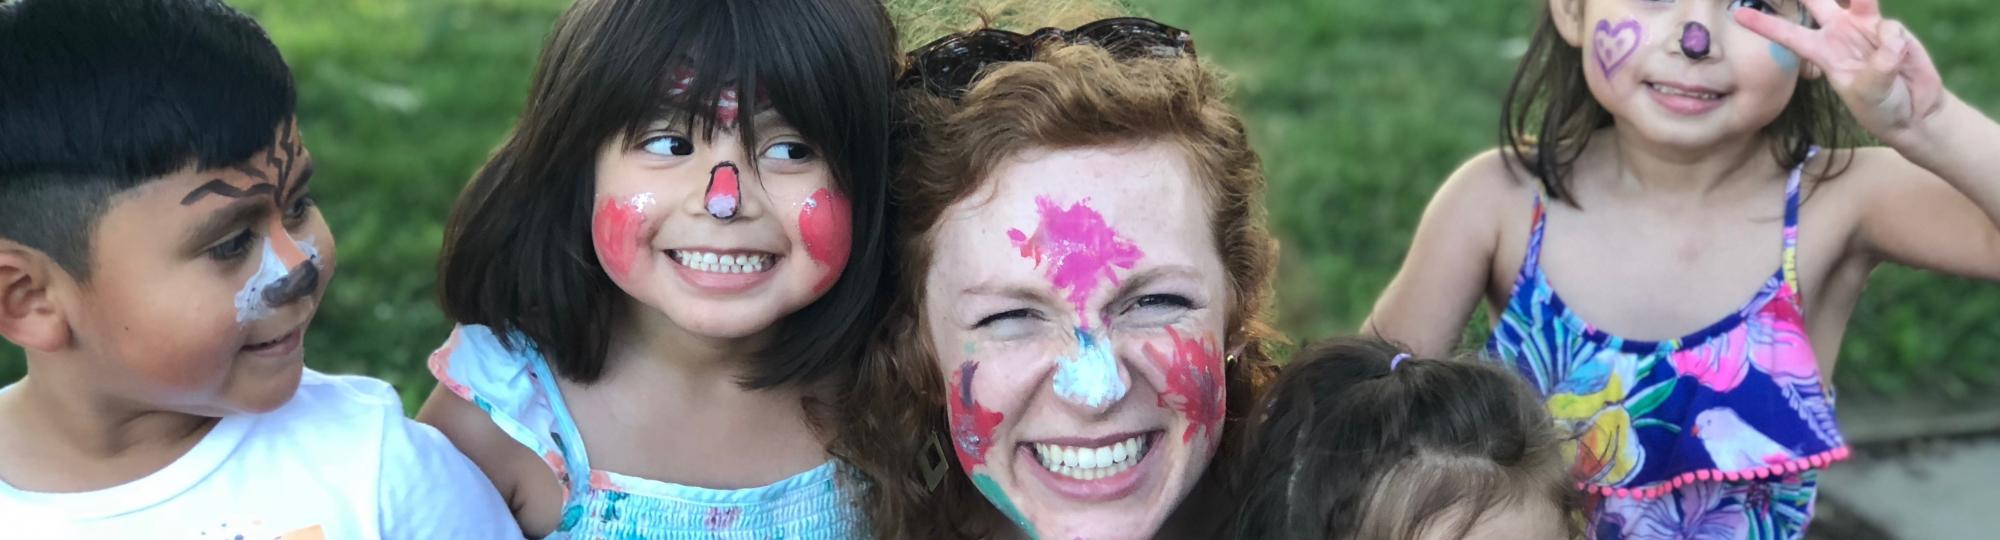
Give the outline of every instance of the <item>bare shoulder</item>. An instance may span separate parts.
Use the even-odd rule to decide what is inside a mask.
[[[440,385],[434,389],[417,414],[416,419],[437,429],[487,476],[499,491],[525,532],[547,532],[552,530],[560,510],[561,490],[548,464],[527,447],[514,440],[493,421],[488,413]]]
[[[1444,220],[1453,229],[1466,233],[1478,233],[1497,239],[1512,221],[1526,223],[1525,219],[1509,220],[1514,214],[1527,212],[1532,205],[1527,204],[1537,189],[1534,178],[1498,149],[1488,149],[1466,160],[1440,186],[1426,211],[1426,222]]]
[[[1440,192],[1440,196],[1450,193],[1455,196],[1482,199],[1490,197],[1529,196],[1535,191],[1533,176],[1497,148],[1492,148],[1478,153],[1462,163],[1446,181]]]
[[[1433,216],[1449,216],[1457,226],[1479,226],[1483,228],[1493,228],[1499,224],[1503,208],[1512,208],[1512,204],[1501,204],[1510,200],[1527,200],[1534,195],[1534,178],[1495,147],[1467,159],[1438,189],[1424,212]]]

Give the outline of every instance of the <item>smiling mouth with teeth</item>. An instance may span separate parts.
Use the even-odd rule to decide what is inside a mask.
[[[1686,97],[1703,100],[1713,100],[1721,98],[1721,94],[1712,93],[1687,91],[1655,83],[1647,83],[1650,88],[1663,94],[1674,96]]]
[[[763,253],[723,253],[694,251],[668,250],[668,255],[679,264],[695,271],[725,274],[748,274],[764,272],[770,269],[777,258],[775,254]]]
[[[1139,462],[1153,449],[1156,431],[1132,437],[1107,446],[1097,447],[1078,447],[1044,443],[1027,443],[1042,467],[1059,475],[1077,480],[1089,481],[1113,476],[1129,469]]]

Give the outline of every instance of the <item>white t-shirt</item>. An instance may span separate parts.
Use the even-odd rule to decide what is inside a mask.
[[[512,515],[487,477],[435,429],[404,418],[400,398],[386,382],[365,377],[324,375],[307,369],[294,399],[269,414],[225,416],[186,454],[159,471],[122,485],[81,494],[25,492],[0,481],[0,538],[116,538],[331,539],[485,539],[522,537]]]

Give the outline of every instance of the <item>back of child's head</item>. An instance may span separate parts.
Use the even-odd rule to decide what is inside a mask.
[[[1557,536],[1568,534],[1571,493],[1553,424],[1529,387],[1504,368],[1474,361],[1401,358],[1396,347],[1378,340],[1342,339],[1313,344],[1298,352],[1257,408],[1238,480],[1245,497],[1236,528],[1243,538],[1324,538],[1385,540],[1467,537],[1484,519],[1519,535],[1524,524]]]
[[[467,186],[447,225],[439,270],[441,304],[455,322],[483,325],[521,336],[547,360],[558,375],[581,382],[594,382],[605,370],[605,358],[620,311],[633,304],[592,251],[593,200],[599,154],[610,140],[636,140],[656,121],[687,128],[690,136],[714,136],[732,126],[745,149],[757,144],[756,121],[733,122],[736,98],[740,94],[746,120],[756,115],[752,103],[764,103],[823,157],[839,193],[852,205],[852,243],[839,279],[808,305],[772,323],[780,335],[741,371],[750,388],[819,380],[861,354],[868,322],[881,310],[876,299],[886,247],[882,237],[888,175],[889,97],[897,62],[895,34],[881,3],[868,0],[799,1],[579,0],[559,18],[544,45],[525,107],[513,132]]]
[[[1570,2],[1570,12],[1580,19],[1586,3],[1604,0],[1546,0],[1538,23],[1508,87],[1500,117],[1500,149],[1507,160],[1536,178],[1549,198],[1574,204],[1569,183],[1571,167],[1598,130],[1612,126],[1618,120],[1596,99],[1586,80],[1586,69],[1599,69],[1590,65],[1582,47],[1570,44],[1560,32],[1564,24],[1580,33],[1590,28],[1581,20],[1557,20],[1558,11],[1549,8],[1546,2]],[[1846,108],[1823,77],[1801,77],[1781,113],[1761,130],[1771,145],[1774,158],[1787,170],[1807,162],[1809,150],[1815,146],[1839,148],[1852,144],[1854,135]],[[1848,161],[1826,160],[1817,172],[1822,177],[1837,175]],[[1789,3],[1803,18],[1803,9],[1793,0],[1770,0],[1771,4]]]
[[[27,0],[0,4],[0,238],[44,254],[80,282],[90,278],[90,238],[98,220],[118,194],[183,169],[206,170],[241,164],[272,143],[275,131],[293,114],[295,96],[290,72],[275,47],[254,20],[214,0]]]

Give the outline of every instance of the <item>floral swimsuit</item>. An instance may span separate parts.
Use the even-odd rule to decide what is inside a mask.
[[[1802,318],[1796,267],[1797,222],[1801,168],[1790,172],[1786,193],[1781,266],[1745,306],[1704,329],[1678,339],[1657,342],[1629,340],[1599,330],[1567,308],[1538,263],[1545,222],[1543,200],[1537,195],[1529,247],[1508,304],[1485,349],[1489,358],[1510,364],[1540,392],[1554,418],[1569,436],[1563,448],[1581,488],[1589,493],[1587,509],[1591,537],[1602,539],[1801,539],[1813,512],[1818,470],[1849,453],[1835,420],[1833,396],[1824,385]]]

